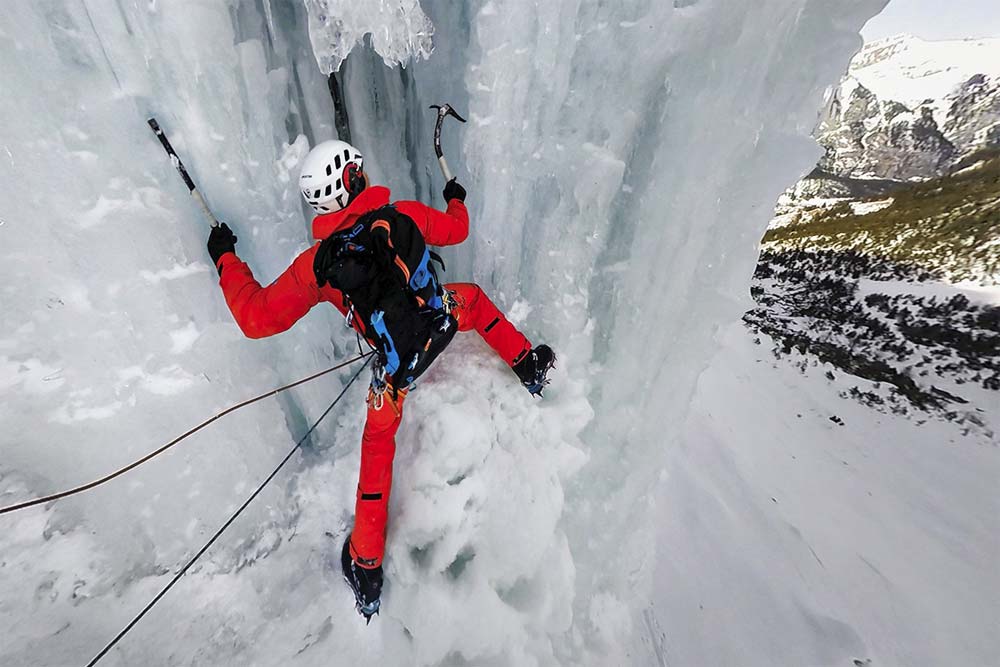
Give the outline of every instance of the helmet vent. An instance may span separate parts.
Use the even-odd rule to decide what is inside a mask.
[[[321,194],[321,190],[318,189],[314,191],[313,198],[317,199],[319,198]]]
[[[339,190],[342,186],[342,180],[338,178],[336,184],[336,188]]]
[[[341,158],[339,154],[334,158],[335,162],[335,167],[339,170],[341,167]]]
[[[329,196],[332,192],[332,187],[329,183],[325,189],[324,196]]]
[[[348,149],[344,149],[343,155],[344,157],[345,162],[346,161],[350,159],[350,154]]]
[[[332,174],[332,166],[329,164],[327,164],[326,168],[326,172],[327,176],[333,175]]]

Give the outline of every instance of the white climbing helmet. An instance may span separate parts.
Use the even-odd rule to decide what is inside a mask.
[[[304,161],[299,179],[299,187],[308,204],[320,214],[338,211],[346,207],[352,197],[351,182],[355,181],[354,188],[358,188],[356,179],[360,178],[363,165],[363,158],[360,152],[348,143],[338,140],[328,140],[318,144],[309,152]]]

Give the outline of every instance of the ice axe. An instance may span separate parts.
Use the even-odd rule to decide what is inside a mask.
[[[146,121],[161,143],[171,162],[180,175],[192,196],[201,208],[210,224],[214,228],[219,226],[219,222],[209,208],[206,202],[194,183],[166,135],[160,127],[156,119],[151,117]]]
[[[467,122],[448,104],[442,105],[431,105],[430,108],[437,110],[437,118],[434,133],[434,145],[439,164],[446,182],[452,180],[453,177],[449,169],[441,148],[441,130],[444,120],[448,115],[452,116],[462,123]]]

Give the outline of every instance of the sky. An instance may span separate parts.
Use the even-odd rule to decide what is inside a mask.
[[[891,0],[885,10],[868,23],[862,32],[867,42],[900,33],[909,33],[925,39],[950,39],[972,37],[1000,37],[1000,0]]]

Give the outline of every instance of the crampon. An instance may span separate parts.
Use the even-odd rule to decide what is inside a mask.
[[[525,355],[523,359],[514,366],[513,370],[517,375],[528,392],[534,396],[541,396],[544,388],[550,382],[547,377],[548,372],[554,367],[555,356],[550,346],[542,344],[536,347]]]
[[[382,566],[370,569],[364,568],[353,561],[350,552],[350,535],[344,543],[342,553],[342,567],[344,578],[354,593],[356,601],[356,609],[361,616],[365,618],[366,624],[370,623],[372,616],[378,614],[380,609],[380,597],[383,579]]]

